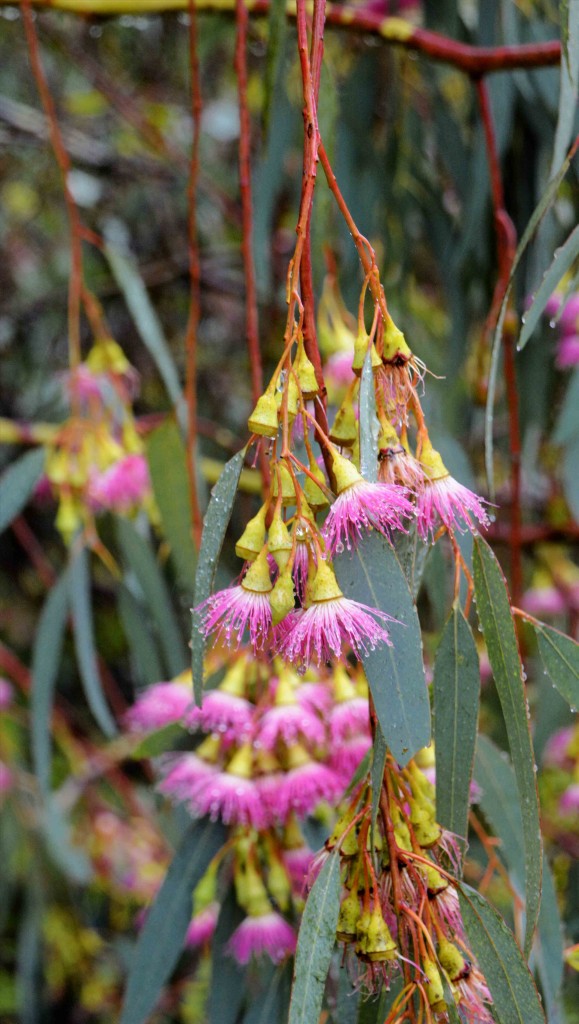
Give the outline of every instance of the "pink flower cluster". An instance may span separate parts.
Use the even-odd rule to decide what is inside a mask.
[[[556,364],[559,369],[569,369],[579,363],[579,293],[575,293],[565,300],[560,292],[555,292],[548,301],[545,308],[545,312],[550,318],[558,333]]]
[[[145,456],[138,454],[129,454],[120,459],[103,472],[93,472],[89,481],[88,492],[89,501],[96,511],[115,511],[123,514],[141,505],[150,492],[151,487],[147,462]]]

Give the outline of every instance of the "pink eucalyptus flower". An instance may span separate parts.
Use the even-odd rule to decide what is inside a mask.
[[[295,756],[296,766],[291,768],[281,777],[279,786],[275,792],[269,794],[269,803],[272,816],[281,822],[285,821],[292,810],[300,817],[304,817],[311,813],[321,801],[333,801],[341,794],[342,786],[337,774],[325,765],[310,759],[302,747],[294,746],[291,752],[299,751],[299,755]]]
[[[564,307],[557,324],[557,325],[562,336],[575,336],[579,334],[579,292],[569,298]]]
[[[212,940],[216,926],[220,908],[218,903],[211,903],[203,910],[192,918],[186,933],[185,943],[188,948],[198,948],[206,945]]]
[[[353,379],[352,362],[352,351],[348,348],[347,350],[334,353],[329,357],[324,366],[324,376],[328,387],[332,387],[338,389],[349,385]]]
[[[356,734],[369,734],[370,721],[368,700],[360,697],[353,697],[352,699],[340,701],[331,710],[329,723],[332,741],[336,743]]]
[[[254,650],[262,650],[271,631],[272,615],[269,597],[272,587],[267,553],[262,551],[256,560],[251,564],[240,585],[222,590],[211,596],[197,609],[201,613],[203,630],[206,636],[213,633],[217,639],[224,641],[228,647],[240,648],[246,628]]]
[[[559,812],[563,815],[572,815],[576,816],[579,812],[579,783],[575,783],[568,786],[559,799]]]
[[[171,799],[178,802],[189,801],[197,788],[218,772],[217,765],[200,757],[196,752],[169,756],[162,769],[164,777],[158,786],[159,791],[163,793]]]
[[[325,730],[324,725],[320,718],[306,706],[296,702],[295,704],[284,704],[267,709],[260,721],[256,738],[256,743],[268,750],[273,750],[279,739],[290,745],[302,738],[315,746],[323,744],[325,740]]]
[[[579,334],[561,336],[557,346],[556,360],[555,361],[558,368],[564,370],[579,364]]]
[[[458,1006],[460,1017],[466,1024],[493,1024],[495,1018],[486,1004],[492,1004],[492,997],[482,974],[475,964],[469,963],[465,973],[455,981],[460,996]]]
[[[150,481],[147,463],[144,456],[136,454],[126,455],[103,473],[93,476],[89,484],[89,500],[96,509],[105,509],[125,512],[141,503],[150,491]]]
[[[302,605],[305,600],[309,568],[311,562],[317,566],[317,557],[314,548],[306,541],[299,540],[296,542],[294,560],[292,570],[292,577],[298,599]]]
[[[564,768],[571,771],[573,765],[573,758],[570,752],[572,741],[574,740],[576,728],[573,724],[558,730],[551,736],[546,745],[543,754],[543,762],[545,766]]]
[[[135,703],[126,713],[124,719],[125,725],[132,731],[151,731],[160,729],[169,724],[180,722],[192,703],[192,693],[190,687],[179,682],[171,681],[152,685],[140,696]]]
[[[240,964],[245,965],[254,957],[267,956],[275,963],[279,963],[295,951],[296,943],[296,936],[294,930],[279,914],[272,911],[264,915],[248,917],[242,922],[232,935],[228,945],[229,951]]]
[[[554,585],[548,586],[532,587],[526,591],[523,596],[521,604],[523,609],[531,614],[540,616],[545,615],[549,616],[562,614],[566,611],[567,605],[563,594]]]
[[[266,816],[259,787],[253,779],[243,777],[226,771],[214,774],[196,788],[188,803],[192,814],[201,817],[208,814],[213,821],[220,820],[227,824],[250,826],[258,830],[266,827],[269,823]]]
[[[312,864],[315,855],[306,845],[296,848],[284,850],[282,855],[284,864],[287,870],[293,887],[297,894],[301,896],[304,894],[306,883]]]
[[[216,689],[205,694],[200,714],[200,721],[203,729],[209,732],[223,733],[230,739],[234,739],[238,742],[242,742],[251,732],[253,719],[254,707],[247,699],[241,696]]]
[[[339,777],[342,789],[348,784],[361,762],[372,745],[371,735],[367,734],[358,734],[349,738],[333,748],[329,760],[329,765]]]
[[[284,628],[277,631],[277,650],[282,657],[299,665],[308,665],[313,661],[320,665],[333,657],[340,658],[349,647],[358,658],[382,643],[392,645],[388,632],[377,620],[384,622],[397,621],[385,613],[341,596],[332,599],[314,602],[306,609],[291,612],[281,624]]]
[[[416,510],[407,498],[405,489],[396,484],[378,483],[369,483],[361,479],[342,490],[331,507],[324,525],[323,533],[331,554],[343,551],[344,545],[350,550],[363,536],[363,532],[373,528],[388,537],[394,528],[406,532],[403,519],[414,516]]]
[[[324,682],[303,681],[296,690],[296,697],[299,703],[305,706],[309,707],[325,716],[329,712],[332,705],[332,696],[329,688]]]
[[[483,500],[458,482],[448,474],[443,478],[435,480],[426,480],[423,489],[417,494],[418,532],[424,541],[432,539],[440,520],[448,529],[463,532],[474,529],[472,515],[486,528],[489,524],[489,519],[484,507]]]

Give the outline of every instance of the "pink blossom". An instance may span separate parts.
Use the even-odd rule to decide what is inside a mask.
[[[561,336],[557,346],[556,360],[555,361],[558,368],[564,370],[579,364],[579,334]]]
[[[559,800],[559,812],[563,815],[568,815],[572,814],[576,816],[579,812],[579,783],[573,783],[566,788]]]
[[[302,605],[305,600],[309,568],[311,561],[315,566],[317,563],[317,558],[315,550],[307,541],[297,540],[295,547],[294,559],[292,570],[292,576],[297,596]]]
[[[262,650],[271,630],[272,616],[268,593],[246,589],[243,584],[222,590],[213,595],[201,606],[203,617],[203,627],[205,635],[214,634],[217,640],[222,640],[230,647],[237,649],[242,643],[245,630],[248,630],[251,643],[255,650]]]
[[[0,677],[0,710],[6,710],[12,704],[13,698],[13,688],[10,682],[5,677]]]
[[[296,688],[296,697],[299,703],[311,708],[316,711],[325,716],[329,711],[332,705],[332,696],[329,688],[324,682],[304,681]]]
[[[190,810],[196,815],[201,816],[208,814],[213,821],[220,819],[226,824],[241,825],[261,829],[268,825],[259,787],[253,779],[244,777],[226,771],[212,774],[194,790],[189,801]]]
[[[75,370],[65,375],[65,386],[71,400],[75,398],[85,404],[92,402],[101,401],[102,397],[103,381],[103,376],[96,374],[85,365],[81,363]]]
[[[565,304],[557,325],[562,336],[575,336],[579,334],[579,292],[570,297]]]
[[[359,697],[355,697],[349,700],[340,701],[332,709],[330,715],[330,734],[333,742],[337,743],[354,734],[367,733],[370,725],[368,699]]]
[[[273,750],[279,739],[283,740],[286,744],[292,744],[303,738],[313,745],[322,745],[325,739],[325,730],[324,725],[320,718],[306,706],[295,704],[285,704],[268,709],[260,720],[256,739],[256,743],[268,750]]]
[[[339,777],[342,788],[348,785],[359,765],[372,745],[371,735],[367,734],[358,734],[344,741],[332,749],[329,761],[329,765]]]
[[[570,753],[571,745],[575,735],[575,726],[571,725],[556,731],[549,739],[544,749],[543,756],[543,761],[544,765],[554,767],[571,769],[573,765],[573,759]]]
[[[277,650],[281,656],[291,662],[301,665],[307,665],[314,660],[318,665],[334,657],[339,658],[349,646],[358,658],[381,643],[392,645],[388,632],[377,620],[390,622],[397,621],[385,613],[342,596],[312,603],[309,608],[291,612],[276,630]]]
[[[380,449],[379,456],[379,462],[378,477],[380,481],[392,485],[397,484],[413,492],[417,492],[424,482],[424,473],[417,459],[401,445]]]
[[[308,877],[314,857],[314,852],[304,845],[300,847],[289,849],[283,851],[283,860],[292,884],[298,895],[303,895]]]
[[[281,775],[279,786],[268,794],[268,802],[272,816],[280,821],[285,821],[292,810],[300,817],[304,817],[311,813],[320,801],[334,801],[342,791],[341,782],[336,773],[325,765],[312,760],[307,761]]]
[[[549,586],[532,587],[525,592],[521,602],[522,608],[531,614],[540,616],[545,615],[549,616],[563,614],[568,606],[563,595],[554,585]]]
[[[352,352],[349,348],[348,350],[336,352],[329,357],[324,366],[324,376],[328,387],[333,387],[337,389],[349,385],[353,378],[352,364],[353,356]]]
[[[294,930],[279,914],[272,911],[264,915],[248,917],[242,922],[232,935],[228,945],[229,951],[239,963],[245,965],[254,957],[267,956],[276,964],[281,962],[287,956],[294,953],[296,945],[296,936]]]
[[[216,774],[218,769],[216,765],[201,758],[194,752],[169,757],[163,767],[164,777],[158,787],[160,791],[172,799],[181,802],[190,800],[197,787],[205,782],[211,777]]]
[[[192,703],[193,698],[190,687],[181,683],[172,681],[155,684],[149,687],[126,713],[124,719],[125,725],[132,731],[151,731],[160,729],[167,725],[181,721],[185,713]]]
[[[426,479],[423,488],[417,493],[418,529],[419,534],[424,541],[432,540],[439,519],[448,529],[463,532],[474,529],[472,515],[486,528],[489,524],[489,519],[484,507],[484,501],[467,488],[459,483],[452,476],[448,475],[434,480]]]
[[[220,909],[219,904],[214,902],[210,904],[203,910],[192,918],[186,933],[185,943],[188,948],[195,948],[207,945],[213,937],[215,930]]]
[[[459,1005],[460,1018],[467,1024],[493,1024],[495,1018],[486,1004],[492,1004],[492,998],[484,977],[475,964],[468,963],[466,970],[455,982],[460,996]]]
[[[125,512],[141,503],[150,491],[150,481],[147,463],[144,455],[132,454],[126,456],[115,463],[104,472],[93,476],[90,481],[88,493],[89,499],[95,508]]]
[[[324,525],[323,533],[331,554],[342,551],[345,545],[349,550],[360,540],[366,530],[374,528],[387,537],[394,528],[406,532],[402,519],[414,516],[414,508],[406,496],[406,490],[396,484],[372,483],[362,480],[342,490],[330,509]]]
[[[205,693],[200,714],[201,725],[208,732],[224,733],[229,738],[241,742],[248,736],[251,730],[254,710],[254,706],[244,697],[218,689]]]

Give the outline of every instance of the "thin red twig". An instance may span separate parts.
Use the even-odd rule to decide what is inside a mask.
[[[202,518],[198,495],[196,458],[197,452],[197,347],[200,316],[200,264],[197,225],[197,193],[199,170],[199,154],[202,102],[199,62],[197,50],[197,18],[194,1],[189,0],[189,58],[191,81],[191,109],[193,132],[187,195],[188,201],[188,249],[190,288],[189,311],[185,337],[185,351],[186,371],[185,394],[187,409],[187,467],[194,542],[199,550],[202,531]]]

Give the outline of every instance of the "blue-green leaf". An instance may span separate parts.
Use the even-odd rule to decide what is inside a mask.
[[[434,668],[434,734],[436,757],[436,789],[437,819],[443,826],[466,840],[468,825],[469,797],[476,738],[480,687],[480,673],[478,655],[471,629],[459,607],[455,605],[444,629],[437,652]]]
[[[563,1024],[564,1016],[561,991],[564,975],[563,929],[553,877],[548,861],[544,856],[543,871],[543,883],[541,908],[534,951],[536,967],[547,1008],[548,1024]]]
[[[540,906],[542,866],[542,847],[534,757],[529,726],[529,714],[524,685],[523,672],[505,579],[492,550],[482,538],[475,537],[473,557],[474,579],[478,615],[486,642],[490,662],[504,717],[521,805],[525,859],[526,922],[525,949],[529,953]]]
[[[118,592],[118,609],[122,625],[130,650],[134,678],[142,685],[148,685],[158,682],[163,679],[163,669],[157,648],[156,638],[150,628],[149,620],[144,607],[126,586],[120,585]]]
[[[150,546],[127,520],[119,518],[116,524],[117,539],[127,565],[134,573],[142,591],[152,619],[155,623],[166,669],[171,677],[178,675],[187,665],[187,656],[181,633],[174,613],[168,588]]]
[[[355,551],[342,553],[334,561],[338,581],[345,596],[394,616],[399,622],[391,625],[392,647],[381,645],[361,658],[374,702],[377,715],[386,743],[397,760],[403,765],[420,749],[430,743],[430,709],[422,659],[422,646],[419,619],[406,579],[391,545],[377,532],[371,532],[362,538]]]
[[[81,680],[87,701],[95,719],[106,736],[110,738],[116,734],[116,726],[103,693],[101,679],[98,667],[94,636],[88,558],[87,551],[83,548],[71,561],[69,572],[70,585],[69,591],[74,643]]]
[[[499,1024],[546,1024],[539,996],[530,971],[512,934],[497,911],[477,892],[464,884],[460,886],[459,896],[462,915],[468,940],[483,972],[493,999],[493,1010]]]
[[[302,918],[298,938],[288,1024],[311,1024],[318,1019],[321,1011],[327,975],[336,939],[336,929],[340,905],[340,853],[337,847],[326,860],[308,896]]]
[[[0,533],[4,530],[25,507],[44,471],[45,453],[44,448],[38,448],[26,453],[6,468],[0,477]]]
[[[50,782],[51,741],[51,721],[55,686],[60,665],[69,607],[68,587],[69,582],[66,570],[51,589],[42,609],[35,634],[32,658],[31,721],[31,735],[32,757],[39,786],[42,792],[48,791]]]
[[[570,1],[561,4],[562,38],[564,59],[560,62],[560,86],[558,116],[551,166],[552,175],[563,159],[571,140],[576,116],[579,79],[579,4]]]
[[[200,704],[202,695],[203,681],[203,668],[205,644],[198,607],[210,596],[214,581],[219,557],[231,515],[245,456],[245,447],[227,462],[219,479],[212,490],[209,505],[205,516],[195,581],[195,607],[192,612],[192,636],[191,640],[193,684],[196,703]]]
[[[371,773],[372,795],[371,826],[371,835],[374,835],[379,808],[380,798],[382,791],[387,754],[387,746],[381,729],[378,722],[372,747],[372,762]]]
[[[187,454],[178,427],[174,421],[168,420],[149,435],[146,445],[147,456],[155,500],[160,512],[163,533],[170,546],[172,562],[178,579],[185,592],[192,596],[196,563],[196,553],[192,535],[192,512],[187,467]]]
[[[547,270],[535,295],[531,306],[523,317],[523,324],[517,345],[518,351],[522,350],[531,336],[541,316],[550,297],[579,254],[579,225],[571,233],[563,245],[555,251],[552,262]]]
[[[535,627],[541,661],[554,686],[575,711],[579,706],[579,644],[570,637],[542,623]]]
[[[360,382],[359,403],[360,461],[360,471],[362,476],[370,482],[376,482],[378,468],[376,439],[378,424],[376,417],[376,406],[374,376],[372,365],[372,353],[369,347],[364,360]]]
[[[212,949],[212,965],[207,1008],[208,1020],[226,1024],[236,1024],[246,995],[247,979],[247,972],[227,951],[228,944],[234,931],[244,919],[244,913],[237,903],[232,886],[223,900],[211,945]]]
[[[135,948],[127,983],[120,1024],[145,1024],[157,1001],[163,987],[173,971],[183,947],[185,936],[192,912],[192,893],[225,840],[225,830],[221,825],[202,821],[191,825],[182,840],[154,902],[149,910]]]

